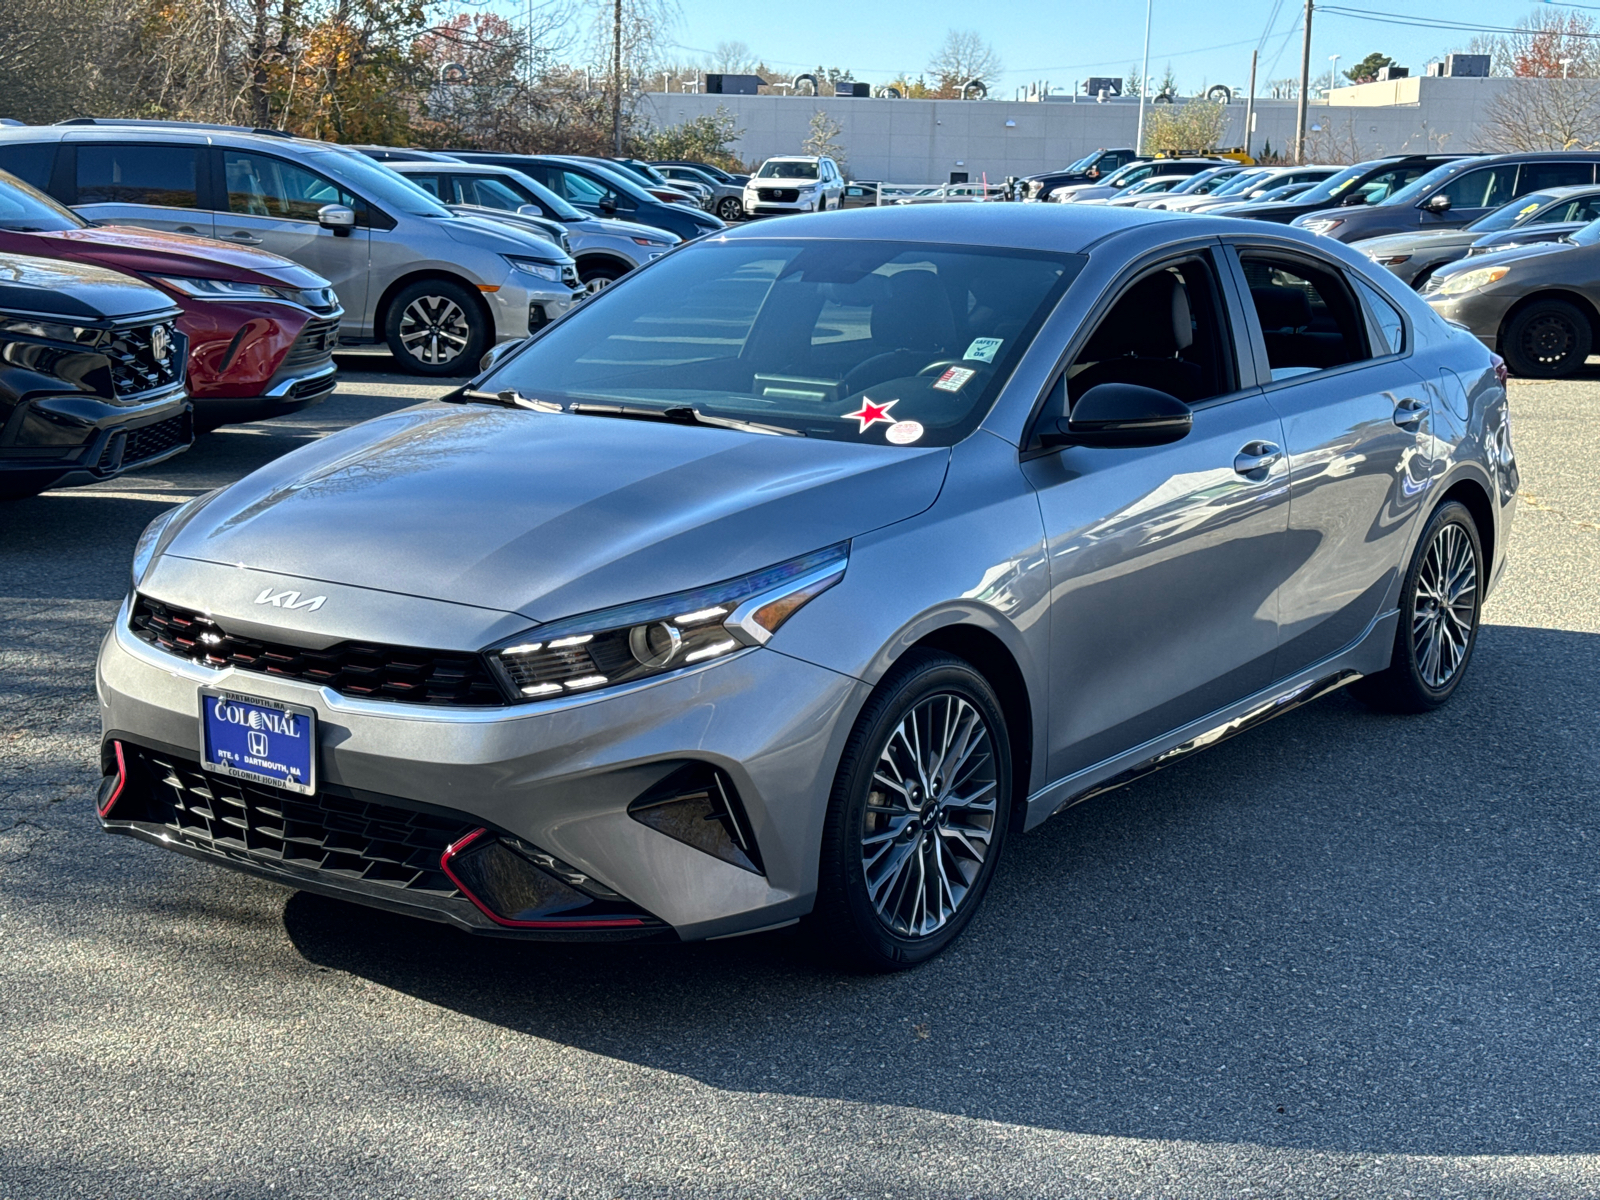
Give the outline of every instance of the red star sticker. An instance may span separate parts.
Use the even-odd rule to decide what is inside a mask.
[[[882,404],[876,404],[864,397],[861,409],[849,414],[844,414],[843,419],[857,419],[860,423],[858,432],[863,433],[876,422],[893,423],[896,419],[889,415],[889,411],[898,401],[897,399],[888,401]]]

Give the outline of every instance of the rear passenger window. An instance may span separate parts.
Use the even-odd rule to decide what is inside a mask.
[[[197,166],[200,148],[193,146],[165,146],[140,143],[131,145],[83,144],[77,146],[76,204],[135,204],[181,208],[199,208],[197,189]]]
[[[1273,382],[1368,359],[1365,319],[1349,289],[1336,271],[1296,258],[1283,258],[1255,252],[1242,252],[1240,258],[1265,345]]]
[[[1362,280],[1358,279],[1354,282],[1369,313],[1369,339],[1374,356],[1397,354],[1404,350],[1404,324],[1400,315],[1391,302],[1376,289]]]
[[[1554,187],[1590,184],[1594,182],[1594,164],[1579,162],[1540,162],[1522,164],[1516,190],[1519,196],[1530,192]]]
[[[48,189],[57,147],[57,142],[0,145],[0,168],[43,192]]]
[[[427,192],[434,197],[446,203],[451,203],[455,202],[441,192],[441,176],[431,174],[417,174],[407,173],[406,178],[412,183]]]

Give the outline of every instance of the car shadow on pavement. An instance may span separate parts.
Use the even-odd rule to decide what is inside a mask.
[[[554,945],[487,939],[298,892],[283,909],[286,931],[303,957],[501,1027],[728,1089],[896,1105],[1090,1134],[1412,1154],[1546,1154],[1600,1151],[1591,1098],[1600,1090],[1594,1042],[1599,1025],[1600,787],[1593,714],[1600,699],[1600,635],[1487,625],[1472,674],[1448,709],[1418,718],[1377,715],[1341,693],[1171,769],[1063,814],[1012,845],[983,914],[951,952],[919,970],[885,978],[838,974],[793,931],[698,945]]]

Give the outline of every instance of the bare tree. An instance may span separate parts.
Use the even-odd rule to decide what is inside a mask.
[[[719,73],[746,74],[755,73],[756,59],[748,45],[741,41],[722,41],[715,46],[712,58],[712,70]]]
[[[832,157],[848,179],[847,152],[837,140],[842,131],[842,125],[824,110],[819,109],[814,112],[809,125],[809,135],[802,145],[802,152],[807,155]]]
[[[1520,78],[1492,99],[1485,109],[1486,119],[1478,134],[1483,149],[1522,152],[1600,148],[1600,79]]]
[[[975,30],[952,30],[948,31],[942,43],[929,62],[928,75],[939,81],[941,92],[955,95],[966,82],[977,78],[991,84],[1002,71],[1001,59],[991,45]]]
[[[1469,44],[1467,52],[1491,55],[1491,71],[1496,75],[1556,78],[1600,77],[1600,26],[1590,17],[1581,13],[1554,13],[1539,11],[1518,21],[1514,33],[1475,36]]]

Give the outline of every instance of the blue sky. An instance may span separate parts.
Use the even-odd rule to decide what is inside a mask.
[[[998,51],[1007,70],[992,95],[1002,99],[1030,81],[1049,79],[1053,88],[1064,89],[1092,74],[1124,75],[1140,58],[1145,12],[1144,0],[1005,0],[1001,3],[948,0],[768,0],[734,5],[722,0],[679,0],[681,16],[672,39],[679,47],[669,55],[689,60],[725,41],[742,41],[773,66],[796,72],[821,64],[851,69],[863,81],[884,82],[898,72],[920,73],[948,28],[976,28]],[[1250,53],[1261,40],[1274,9],[1278,9],[1274,33],[1265,40],[1261,79],[1298,75],[1300,0],[1154,0],[1150,71],[1158,78],[1169,61],[1185,92],[1218,81],[1241,88],[1247,83]],[[1312,74],[1326,72],[1329,54],[1341,54],[1341,69],[1377,49],[1420,74],[1428,60],[1466,45],[1473,33],[1388,24],[1318,11],[1313,23]],[[1506,26],[1536,9],[1515,0],[1341,0],[1345,7],[1438,20]],[[517,0],[495,0],[494,7],[515,12]]]

